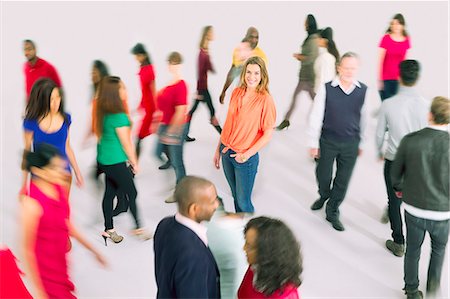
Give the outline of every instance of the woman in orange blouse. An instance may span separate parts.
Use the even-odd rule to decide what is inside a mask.
[[[268,87],[269,80],[267,70],[264,61],[258,57],[251,57],[246,62],[240,77],[240,85],[232,92],[228,113],[214,158],[215,167],[219,169],[221,156],[224,172],[232,192],[236,212],[254,213],[254,208],[251,201],[251,195],[259,162],[258,151],[266,145],[271,138],[276,117],[276,111],[273,99],[269,92]]]

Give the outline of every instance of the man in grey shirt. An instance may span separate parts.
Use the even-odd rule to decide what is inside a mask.
[[[429,109],[429,104],[414,88],[418,79],[420,67],[416,60],[405,60],[400,63],[400,88],[398,93],[394,96],[385,100],[381,106],[376,133],[376,143],[378,148],[380,160],[384,158],[385,163],[384,168],[384,175],[388,198],[388,212],[392,233],[393,240],[386,240],[386,247],[395,255],[401,257],[404,253],[404,246],[405,240],[403,232],[403,226],[400,209],[401,201],[395,194],[391,181],[391,167],[401,140],[406,135],[410,133],[421,129],[427,126],[427,117]],[[388,133],[386,149],[384,156],[382,152],[386,133]]]

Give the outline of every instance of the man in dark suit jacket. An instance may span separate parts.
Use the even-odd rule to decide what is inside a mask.
[[[405,290],[408,299],[419,299],[423,298],[422,292],[418,290],[419,285],[418,272],[421,248],[426,232],[430,234],[432,251],[428,270],[427,285],[427,295],[435,295],[439,289],[446,246],[449,237],[450,221],[449,176],[449,140],[448,125],[450,121],[450,102],[448,98],[436,97],[432,102],[428,127],[405,136],[401,142],[392,165],[391,174],[393,187],[398,197],[402,199],[405,211],[406,233],[406,252],[404,260],[404,272]]]
[[[157,227],[154,238],[155,266],[155,275],[158,289],[157,298],[220,298],[220,276],[216,262],[208,246],[206,227],[201,225],[201,221],[209,221],[218,206],[216,187],[208,180],[192,176],[186,176],[177,184],[174,194],[174,198],[178,204],[178,213],[174,216],[164,218]]]

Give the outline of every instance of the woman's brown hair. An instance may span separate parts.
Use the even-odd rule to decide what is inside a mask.
[[[122,83],[119,77],[113,76],[107,76],[102,79],[99,85],[97,103],[97,116],[96,131],[99,138],[103,132],[103,123],[105,115],[110,114],[121,113],[121,112],[125,113],[125,108],[119,94],[119,89]]]
[[[208,50],[208,46],[206,45],[205,47],[205,44],[207,40],[208,33],[213,27],[209,25],[210,26],[206,26],[203,28],[202,35],[199,46],[200,49]]]
[[[248,65],[253,64],[257,64],[260,68],[261,81],[260,82],[256,88],[257,93],[269,93],[269,87],[268,89],[269,80],[267,68],[266,68],[264,60],[259,57],[255,56],[252,57],[248,58],[246,62],[244,64],[240,77],[240,81],[239,86],[242,88],[247,88],[247,85],[245,81],[245,76],[246,70]]]

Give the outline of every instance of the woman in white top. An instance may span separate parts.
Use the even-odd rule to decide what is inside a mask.
[[[317,93],[318,89],[324,84],[329,81],[333,80],[336,75],[336,66],[339,59],[339,53],[333,40],[333,33],[330,27],[318,31],[319,39],[318,37],[317,41],[319,48],[319,54],[314,63],[315,81],[315,92]]]

